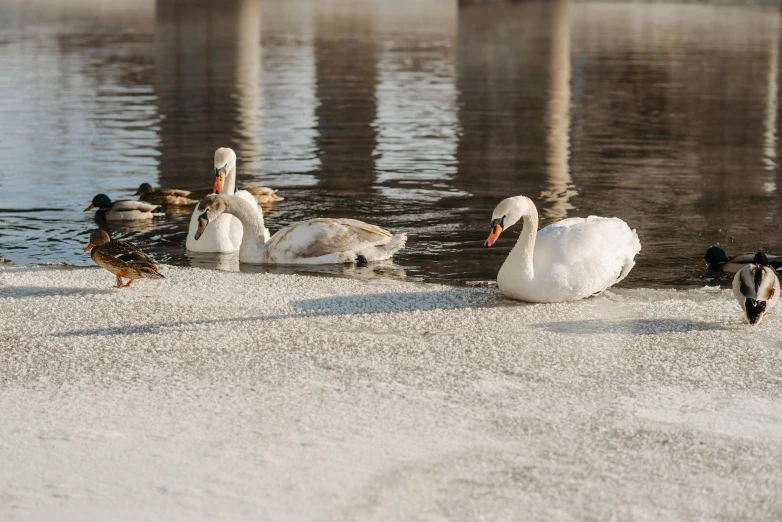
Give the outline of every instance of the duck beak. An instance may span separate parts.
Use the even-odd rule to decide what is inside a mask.
[[[82,211],[86,211],[85,212],[90,210],[94,208],[95,208],[93,204],[91,204]]]
[[[703,258],[696,266],[697,268],[701,268],[707,265],[707,261],[704,259]]]
[[[222,192],[226,174],[225,170],[221,168],[222,169],[215,169],[216,177],[215,183],[213,189],[214,193],[220,194]]]
[[[487,248],[492,246],[496,241],[502,232],[504,228],[497,222],[495,222],[492,227],[491,233],[487,239],[484,244]]]
[[[88,246],[83,249],[84,252],[90,252],[96,245],[92,243],[89,243]]]
[[[194,239],[197,240],[200,238],[203,233],[209,222],[206,212],[199,216],[198,221],[198,226],[196,231],[194,235]]]

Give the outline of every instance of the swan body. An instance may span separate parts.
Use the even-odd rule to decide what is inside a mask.
[[[112,202],[109,197],[104,194],[98,194],[93,198],[92,202],[84,211],[88,211],[94,208],[98,209],[96,215],[103,218],[108,221],[125,221],[150,219],[155,216],[151,212],[160,206],[158,205],[141,201],[123,200]]]
[[[708,265],[710,270],[731,273],[735,273],[741,270],[745,266],[754,263],[755,253],[746,253],[737,255],[729,258],[723,249],[717,246],[712,246],[706,252],[703,260],[697,265],[700,267]],[[768,255],[766,257],[769,264],[776,272],[782,269],[782,256]]]
[[[199,240],[200,235],[217,219],[224,214],[230,214],[241,220],[245,230],[239,253],[240,262],[256,264],[334,264],[381,261],[391,258],[406,243],[406,233],[393,235],[382,228],[352,219],[312,219],[290,225],[278,231],[269,240],[265,240],[265,227],[262,214],[258,216],[250,202],[235,196],[213,194],[204,198],[198,205],[199,226],[194,239]]]
[[[760,252],[755,255],[752,262],[739,270],[734,277],[732,288],[734,295],[742,308],[747,323],[751,325],[758,325],[776,303],[779,298],[779,281],[765,254]]]
[[[621,219],[592,216],[585,218],[570,218],[552,224],[538,231],[538,213],[532,201],[525,196],[516,196],[502,201],[494,210],[492,222],[492,231],[486,242],[487,248],[493,244],[501,232],[523,218],[523,230],[517,242],[499,271],[497,280],[500,291],[508,297],[529,302],[559,302],[577,300],[600,293],[625,278],[634,265],[634,256],[642,249],[636,233]]]
[[[231,215],[226,214],[219,217],[213,222],[209,229],[203,232],[198,241],[193,238],[198,228],[199,211],[195,208],[190,220],[186,246],[187,250],[197,252],[232,252],[240,249],[243,235],[243,229],[241,221]],[[235,193],[236,171],[236,154],[231,148],[218,148],[214,156],[214,165],[216,177],[214,188],[215,192],[228,195],[234,195],[254,205],[256,211],[260,216],[262,211],[252,194],[243,190]],[[268,230],[265,237],[268,239]]]

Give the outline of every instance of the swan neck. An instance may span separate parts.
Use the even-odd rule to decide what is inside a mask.
[[[224,189],[222,194],[229,195],[234,195],[236,186],[236,165],[234,164],[231,168],[226,177]]]
[[[249,247],[256,249],[261,249],[265,247],[264,237],[265,229],[263,214],[260,207],[254,208],[250,203],[239,197],[235,196],[225,197],[226,207],[225,213],[233,215],[242,223],[243,229],[242,242],[239,250],[244,250]]]
[[[522,216],[523,220],[523,229],[511,254],[521,266],[522,272],[526,280],[530,280],[534,278],[534,269],[533,258],[538,226],[538,214],[534,205],[530,204],[526,213]]]

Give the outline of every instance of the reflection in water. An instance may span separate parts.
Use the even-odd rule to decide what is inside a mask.
[[[452,187],[450,182],[457,172],[456,149],[460,130],[457,114],[457,95],[454,80],[457,5],[453,1],[436,1],[424,3],[407,1],[404,5],[404,16],[400,16],[399,4],[380,4],[382,24],[380,29],[389,36],[384,42],[378,61],[379,74],[376,87],[377,117],[373,124],[377,131],[377,146],[374,152],[376,159],[377,183],[383,196],[396,199],[417,199],[438,201],[445,197],[463,196],[467,194]]]
[[[286,198],[268,216],[272,230],[309,217],[351,216],[411,235],[393,268],[322,268],[354,277],[422,277],[428,280],[477,281],[493,279],[516,235],[510,231],[492,251],[483,248],[490,212],[500,199],[521,193],[535,198],[544,225],[567,216],[618,215],[638,230],[644,248],[627,286],[703,285],[706,275],[689,269],[710,244],[721,243],[731,252],[761,249],[782,252],[778,154],[780,13],[777,8],[630,3],[555,2],[463,3],[448,0],[383,2],[359,0],[159,0],[142,3],[41,0],[0,0],[1,116],[5,124],[0,155],[0,254],[19,263],[54,261],[90,264],[81,250],[87,229],[97,226],[91,214],[80,212],[97,191],[125,199],[144,181],[207,192],[212,182],[211,156],[217,146],[231,146],[239,153],[239,185],[269,183]],[[189,256],[183,251],[189,211],[138,225],[105,224],[114,234],[136,240],[163,262],[238,270],[235,256]],[[320,269],[240,267],[248,270],[309,272]]]
[[[574,208],[568,201],[578,193],[573,187],[569,169],[569,138],[571,93],[570,88],[571,73],[570,56],[571,50],[570,21],[571,0],[560,0],[555,3],[552,24],[550,86],[548,105],[548,120],[549,134],[547,138],[548,149],[547,170],[549,176],[548,187],[541,195],[548,204],[544,211],[545,217],[555,221],[565,218],[568,210]]]

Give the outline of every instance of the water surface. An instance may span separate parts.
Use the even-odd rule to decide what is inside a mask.
[[[564,217],[596,215],[619,216],[637,229],[644,248],[625,286],[701,286],[713,276],[693,268],[709,244],[722,244],[730,254],[760,249],[782,253],[778,155],[779,7],[554,2],[459,6],[454,1],[400,2],[273,0],[118,2],[102,1],[0,0],[0,121],[0,253],[17,264],[54,262],[91,265],[83,249],[95,216],[81,211],[97,192],[127,199],[141,182],[206,192],[212,183],[212,154],[221,145],[237,150],[239,185],[260,184],[276,187],[286,199],[266,215],[271,230],[311,217],[352,217],[410,234],[409,243],[392,265],[373,268],[241,268],[251,270],[341,273],[363,277],[402,277],[460,283],[492,280],[519,232],[511,228],[492,250],[483,248],[493,207],[505,197],[524,193],[536,202],[544,225]],[[164,263],[238,270],[237,255],[191,255],[184,250],[189,215],[186,211],[143,223],[106,225],[115,237],[131,238]]]

